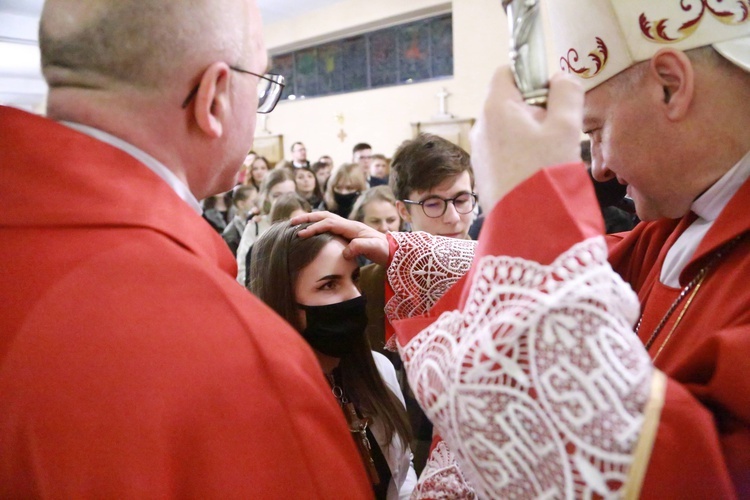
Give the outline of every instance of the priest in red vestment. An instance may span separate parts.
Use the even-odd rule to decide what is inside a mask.
[[[235,282],[235,260],[221,237],[201,218],[198,199],[227,190],[252,143],[256,110],[269,113],[281,93],[280,78],[262,74],[268,67],[256,2],[240,0],[184,2],[127,0],[92,2],[47,0],[42,15],[40,37],[43,70],[50,88],[46,118],[0,106],[0,263],[0,498],[338,498],[371,498],[371,489],[349,432],[313,354],[300,335]]]

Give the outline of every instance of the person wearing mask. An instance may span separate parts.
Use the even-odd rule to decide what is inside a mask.
[[[416,475],[411,465],[411,454],[408,446],[410,431],[403,400],[392,364],[381,354],[371,351],[364,332],[367,324],[365,300],[358,288],[359,267],[341,254],[347,242],[326,232],[304,240],[296,235],[300,228],[281,221],[265,232],[254,245],[248,289],[292,325],[312,348],[331,387],[332,393],[349,423],[353,438],[360,450],[362,463],[369,472],[375,499],[408,499],[416,482]]]
[[[343,164],[335,169],[329,181],[324,198],[324,208],[345,218],[349,216],[354,205],[360,193],[367,189],[366,183],[363,175],[357,164]]]

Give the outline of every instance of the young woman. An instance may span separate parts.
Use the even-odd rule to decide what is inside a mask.
[[[249,151],[244,160],[241,168],[237,175],[236,180],[236,184],[244,185],[248,185],[250,184],[252,164],[257,157],[257,152],[256,154],[253,150]]]
[[[256,187],[260,191],[263,181],[265,177],[271,169],[268,160],[262,156],[257,156],[252,162],[250,166],[249,176],[248,177],[249,183]]]
[[[333,161],[330,156],[322,156],[319,160],[311,166],[311,168],[315,174],[318,180],[318,183],[322,192],[324,192],[327,188],[327,183],[333,169]]]
[[[376,498],[408,499],[416,483],[416,475],[411,464],[410,431],[403,400],[393,365],[381,354],[372,352],[364,334],[367,323],[364,300],[357,286],[359,270],[355,262],[344,259],[342,252],[348,242],[327,233],[304,239],[298,237],[298,230],[305,226],[290,226],[289,222],[281,222],[272,226],[255,242],[248,288],[297,330],[311,346],[347,419],[353,437],[372,480]]]
[[[274,202],[278,197],[285,193],[293,193],[297,190],[292,171],[283,168],[270,171],[264,178],[260,191],[258,204],[262,213],[248,221],[243,232],[236,254],[238,269],[237,281],[244,286],[246,282],[246,260],[248,251],[256,240],[271,224],[269,215]]]
[[[322,192],[319,185],[318,180],[314,172],[308,167],[299,167],[294,169],[295,180],[297,189],[297,193],[306,199],[314,209],[319,207],[322,201]]]
[[[396,199],[391,190],[388,186],[377,186],[369,189],[360,195],[353,208],[349,218],[363,223],[383,233],[392,232],[403,230],[401,218],[396,207]]]
[[[297,193],[284,193],[276,199],[269,214],[271,224],[290,219],[296,216],[311,212],[312,208],[309,202]]]
[[[367,185],[365,177],[360,166],[355,163],[351,163],[342,165],[336,168],[329,179],[324,199],[324,208],[345,218],[349,217],[354,204],[360,193],[367,189]]]

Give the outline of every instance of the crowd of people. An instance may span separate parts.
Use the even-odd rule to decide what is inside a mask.
[[[745,278],[750,271],[750,21],[745,0],[721,8],[709,1],[696,11],[672,0],[579,0],[548,5],[563,70],[551,78],[546,108],[525,104],[509,67],[497,69],[471,135],[472,154],[439,135],[420,134],[379,155],[365,142],[353,145],[351,158],[337,164],[327,154],[311,164],[303,141],[291,144],[288,159],[273,164],[251,150],[256,113],[271,113],[283,92],[284,76],[268,73],[259,12],[253,0],[196,1],[187,6],[165,1],[103,0],[90,10],[74,0],[46,0],[40,26],[42,69],[50,88],[46,118],[0,106],[1,196],[11,201],[0,215],[3,271],[0,355],[0,497],[404,498],[741,498],[750,496],[750,291]],[[44,191],[45,203],[26,202]]]

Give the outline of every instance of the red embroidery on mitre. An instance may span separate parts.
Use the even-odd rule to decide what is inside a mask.
[[[639,25],[642,33],[648,40],[658,43],[672,43],[684,40],[694,33],[707,12],[719,21],[727,25],[738,25],[747,22],[750,17],[750,0],[733,0],[734,8],[720,8],[721,0],[680,0],[679,5],[683,12],[690,13],[695,5],[700,5],[700,9],[695,16],[682,23],[675,36],[670,36],[667,31],[668,24],[671,20],[667,18],[660,19],[655,22],[649,21],[644,12],[639,15]]]
[[[609,51],[607,46],[601,38],[596,37],[597,49],[589,53],[588,56],[593,62],[593,66],[589,66],[583,65],[583,61],[579,66],[579,56],[578,51],[573,48],[569,49],[566,56],[560,58],[560,65],[562,70],[575,74],[585,79],[589,79],[594,77],[600,73],[604,68],[608,60]]]

